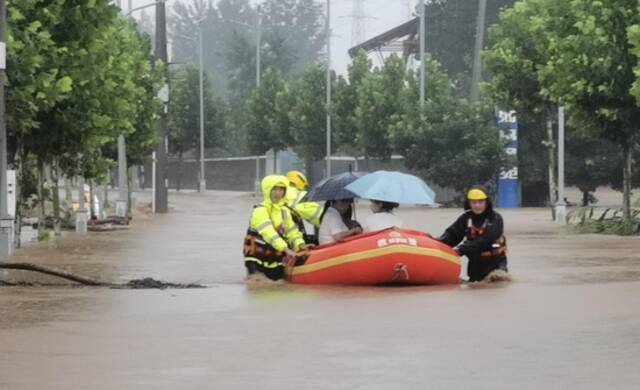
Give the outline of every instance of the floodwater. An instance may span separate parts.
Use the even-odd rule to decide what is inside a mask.
[[[240,253],[241,243],[253,199],[246,194],[213,192],[205,194],[172,194],[173,213],[163,216],[138,215],[130,231],[91,234],[87,240],[69,236],[60,243],[23,249],[13,261],[31,261],[117,282],[148,276],[179,283],[203,283],[210,288],[187,290],[124,290],[61,286],[0,288],[0,389],[438,389],[604,389],[636,389],[640,387],[640,239],[570,234],[549,222],[550,211],[540,209],[503,211],[510,245],[510,268],[515,281],[508,284],[394,288],[345,288],[307,287],[268,283],[246,286]],[[412,209],[399,212],[408,226],[438,234],[459,214],[456,210]],[[24,280],[59,284],[59,280],[13,271],[0,276],[4,280]]]

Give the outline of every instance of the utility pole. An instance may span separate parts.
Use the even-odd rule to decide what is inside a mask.
[[[424,0],[420,0],[420,30],[418,35],[420,40],[419,45],[420,67],[420,106],[421,110],[424,106],[425,100],[425,70],[426,66],[425,59],[425,51],[426,29],[426,8],[424,2]]]
[[[260,87],[261,77],[261,8],[259,4],[257,7],[257,15],[256,38],[256,87]]]
[[[156,151],[156,178],[155,182],[156,186],[155,193],[155,213],[168,213],[168,199],[166,174],[167,154],[167,106],[165,103],[165,108],[161,113],[159,119],[159,128],[158,130],[160,142]],[[164,1],[156,3],[155,48],[155,59],[162,61],[165,65],[168,64],[166,26],[166,11]],[[164,87],[168,90],[168,84]]]
[[[330,43],[331,36],[330,19],[331,15],[330,10],[330,0],[327,0],[326,30],[327,57],[326,72],[326,159],[327,157],[326,166],[326,177],[331,177],[331,41]]]
[[[479,98],[479,85],[482,74],[482,62],[481,53],[484,43],[484,37],[486,13],[486,8],[487,0],[479,0],[476,28],[476,34],[474,54],[474,59],[472,72],[471,91],[470,95],[471,101],[477,101]]]
[[[199,56],[199,93],[200,137],[200,175],[199,192],[203,192],[206,191],[206,186],[204,154],[205,149],[204,144],[204,95],[203,88],[204,90],[203,59],[203,39],[202,24],[203,20],[198,21]]]
[[[6,58],[5,29],[6,31],[6,0],[0,0],[0,258],[12,255],[14,246],[14,220],[13,216],[9,215],[8,200],[7,165],[7,139],[5,107],[5,88]]]
[[[564,158],[565,140],[565,114],[564,107],[560,104],[558,107],[558,197],[556,205],[556,222],[560,224],[566,224],[566,204],[564,200],[565,162]]]

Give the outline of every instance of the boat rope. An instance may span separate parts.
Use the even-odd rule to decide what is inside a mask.
[[[406,265],[402,263],[398,263],[394,265],[394,275],[392,279],[393,282],[400,280],[401,275],[404,275],[404,281],[409,281],[410,278],[408,269]]]

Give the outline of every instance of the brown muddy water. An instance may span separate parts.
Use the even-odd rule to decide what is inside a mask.
[[[510,268],[515,280],[508,284],[396,288],[326,288],[264,283],[245,286],[240,247],[253,199],[243,194],[214,192],[206,194],[172,194],[173,213],[163,216],[138,215],[130,231],[92,234],[88,238],[66,237],[61,243],[23,249],[13,260],[51,265],[116,283],[147,276],[179,283],[204,283],[211,288],[190,290],[124,290],[61,286],[0,288],[0,389],[516,389],[639,389],[640,381],[640,239],[570,234],[549,222],[549,210],[503,211],[510,241]],[[407,226],[438,234],[457,216],[458,210],[410,209],[400,210]],[[0,274],[2,280],[59,283],[47,277],[16,271]]]

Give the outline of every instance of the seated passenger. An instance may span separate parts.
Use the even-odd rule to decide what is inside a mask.
[[[362,233],[362,229],[356,221],[351,219],[353,212],[353,199],[345,199],[343,200],[333,200],[326,203],[324,212],[321,221],[319,232],[319,244],[321,245],[333,242],[339,241],[345,238]]]
[[[400,205],[397,203],[375,200],[371,200],[370,208],[373,213],[366,218],[364,226],[364,230],[367,232],[372,231],[378,231],[393,227],[402,227],[403,223],[401,219],[394,214],[392,211]]]
[[[286,193],[289,183],[285,176],[271,175],[264,178],[262,182],[263,202],[255,206],[251,216],[249,229],[245,238],[244,248],[245,264],[249,276],[260,272],[273,280],[282,279],[284,271],[283,260],[296,261],[296,251],[307,248],[302,235],[292,217],[291,212],[286,205]]]

